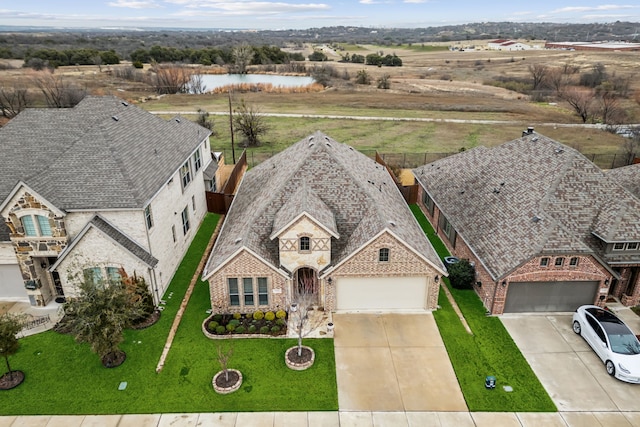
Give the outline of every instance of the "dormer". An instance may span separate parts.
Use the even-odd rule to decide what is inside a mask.
[[[309,188],[305,184],[292,195],[288,201],[284,203],[275,216],[270,240],[278,239],[280,265],[290,271],[294,271],[301,267],[311,267],[322,271],[331,261],[331,238],[339,239],[339,235],[333,213],[327,205]]]

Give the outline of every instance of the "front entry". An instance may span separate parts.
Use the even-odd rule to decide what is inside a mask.
[[[293,290],[293,299],[296,300],[303,299],[307,300],[312,304],[319,304],[319,281],[315,270],[308,267],[301,267],[294,273]]]

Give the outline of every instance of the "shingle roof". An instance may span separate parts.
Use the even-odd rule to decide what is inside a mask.
[[[606,173],[612,180],[628,190],[637,197],[640,198],[640,163],[613,169],[606,172]]]
[[[321,201],[333,215],[339,239],[332,239],[332,264],[336,265],[384,229],[391,231],[437,267],[444,270],[441,262],[408,208],[395,184],[384,167],[347,145],[339,143],[320,132],[298,142],[287,149],[247,172],[243,179],[205,269],[205,276],[219,267],[241,248],[250,249],[274,266],[278,267],[278,242],[269,238],[274,231],[276,216],[281,215],[285,218],[295,217],[304,206],[303,202],[290,204],[293,213],[278,213],[291,199],[305,200],[304,193],[298,193],[301,188]],[[324,208],[309,213],[326,225],[326,212]]]
[[[5,221],[0,221],[0,242],[6,242],[10,241],[10,230],[4,222]]]
[[[426,189],[454,228],[472,248],[495,278],[499,278],[537,254],[566,253],[590,253],[601,256],[602,244],[592,233],[606,239],[622,238],[640,241],[640,201],[608,179],[602,171],[577,151],[538,134],[532,134],[491,149],[480,147],[419,167],[413,171],[420,184]]]
[[[90,224],[100,230],[132,254],[149,266],[153,268],[157,265],[158,261],[159,260],[154,257],[145,249],[125,235],[119,230],[106,221],[101,216],[97,215],[91,219]]]
[[[166,121],[115,97],[97,97],[89,96],[72,109],[26,109],[0,130],[0,146],[6,155],[0,159],[0,201],[4,200],[19,181],[24,182],[60,209],[142,208],[208,135],[210,131],[186,119],[176,118]]]

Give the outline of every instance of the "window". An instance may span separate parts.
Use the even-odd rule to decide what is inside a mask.
[[[434,207],[435,205],[433,199],[428,195],[426,191],[423,190],[423,203],[427,209],[431,216],[433,216],[434,211]]]
[[[571,267],[575,267],[578,266],[579,260],[579,258],[577,257],[572,257],[570,260],[569,264]]]
[[[214,176],[211,180],[210,185],[210,191],[215,192],[217,191],[216,184],[217,186],[215,177]]]
[[[227,278],[228,284],[230,301],[230,305],[233,306],[239,306],[240,304],[238,284],[238,279],[236,278]]]
[[[555,260],[555,265],[556,267],[560,267],[563,266],[564,262],[564,257],[557,257]]]
[[[543,267],[547,267],[549,264],[549,258],[547,257],[542,257],[540,261],[540,266]]]
[[[201,167],[202,163],[200,151],[199,147],[195,152],[193,156],[193,161],[195,172],[199,172],[198,171]]]
[[[33,237],[40,236],[52,236],[52,232],[50,224],[48,217],[40,215],[29,215],[21,217],[21,221],[25,236]]]
[[[175,225],[172,225],[171,229],[173,242],[175,243],[177,241],[176,236],[176,234]]]
[[[267,278],[265,277],[260,277],[257,279],[258,283],[258,295],[259,305],[268,305],[268,293]]]
[[[192,208],[195,213],[196,210],[196,204],[195,197],[193,194],[192,199]]]
[[[614,250],[623,250],[625,246],[625,244],[623,243],[615,243],[613,249]]]
[[[183,233],[185,236],[190,228],[189,218],[188,207],[187,205],[182,212],[182,219]]]
[[[251,278],[243,278],[243,286],[244,304],[245,306],[250,305],[252,306],[255,305],[254,297],[253,284],[253,279]]]
[[[102,274],[102,270],[96,266],[92,268],[87,268],[83,270],[83,274],[85,283],[93,285],[98,286],[103,284]]]
[[[145,208],[144,212],[147,229],[151,229],[153,226],[153,221],[151,209],[150,205],[149,205]]]
[[[106,270],[109,284],[110,283],[119,283],[123,280],[120,273],[120,269],[116,267],[107,267]]]
[[[383,248],[379,249],[379,262],[388,262],[389,260],[389,248]]]
[[[191,181],[191,172],[189,160],[183,164],[183,165],[180,169],[180,173],[182,185],[183,189],[187,187]]]
[[[300,238],[299,243],[299,250],[302,251],[310,251],[310,238],[305,236],[304,236]]]
[[[638,250],[638,242],[631,242],[626,244],[626,250],[631,250],[633,251]]]

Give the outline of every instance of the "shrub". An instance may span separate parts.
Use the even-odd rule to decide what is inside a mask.
[[[228,325],[227,323],[226,330],[230,332],[234,332],[236,327],[237,326],[231,323],[229,323]]]
[[[286,320],[284,319],[280,319],[280,318],[276,320],[276,325],[281,326],[285,326],[286,324]]]
[[[475,282],[475,269],[469,262],[467,259],[461,259],[460,261],[448,267],[449,277],[450,282],[453,287],[459,289],[472,289]]]
[[[234,313],[233,315],[233,319],[238,320],[239,318],[240,320],[242,316],[241,313]]]
[[[244,326],[240,325],[235,330],[236,333],[241,334],[245,333],[246,332],[246,328]]]
[[[207,326],[208,330],[213,331],[215,331],[219,324],[218,322],[214,321],[210,321]]]
[[[264,313],[262,311],[258,310],[253,313],[253,319],[256,320],[262,320],[264,317]]]
[[[286,318],[286,312],[283,310],[278,310],[276,313],[276,317],[279,319],[283,319]]]
[[[224,334],[226,332],[226,328],[224,326],[220,325],[216,327],[215,332],[217,334]]]
[[[134,68],[141,69],[143,68],[143,63],[140,61],[134,61],[132,64]]]
[[[249,326],[248,331],[250,333],[255,333],[257,329],[257,327],[253,324]]]
[[[217,322],[220,323],[223,317],[221,314],[216,314],[212,316],[212,320]]]
[[[262,326],[260,329],[260,333],[263,334],[268,334],[269,332],[269,327],[267,326]]]
[[[252,318],[253,320],[253,314],[252,312],[248,312],[244,314],[245,319],[251,320]]]
[[[235,319],[230,320],[228,323],[229,325],[233,325],[234,327],[238,327],[236,326],[240,325],[240,320],[233,318]]]
[[[281,328],[278,326],[276,325],[272,327],[271,330],[272,333],[276,333],[280,332]]]
[[[274,315],[276,314],[271,311],[268,311],[265,315],[264,319],[268,321],[272,321],[274,320],[276,316]]]

